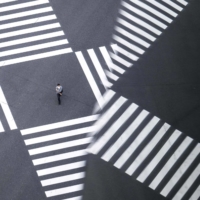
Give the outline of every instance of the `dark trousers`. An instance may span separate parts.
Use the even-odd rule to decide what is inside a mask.
[[[60,98],[62,93],[63,93],[63,90],[60,93],[57,93],[58,103],[61,104],[61,99]],[[61,94],[60,93],[61,93]]]

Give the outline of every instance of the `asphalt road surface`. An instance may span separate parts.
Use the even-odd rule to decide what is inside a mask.
[[[162,200],[166,198],[135,180],[120,172],[108,163],[102,161],[96,156],[90,155],[89,159],[82,151],[87,147],[91,140],[87,133],[92,131],[91,124],[99,118],[93,114],[95,104],[98,99],[94,88],[82,67],[76,53],[105,46],[109,49],[112,39],[121,0],[52,0],[37,4],[32,1],[18,0],[0,4],[0,98],[1,102],[0,113],[0,200],[28,200],[61,199],[79,200],[82,195],[84,200],[94,199],[99,200],[113,199]],[[171,125],[200,143],[199,133],[200,129],[199,122],[200,113],[199,106],[200,99],[199,42],[199,23],[200,15],[198,9],[200,5],[198,1],[192,0],[177,18],[132,68],[128,69],[114,85],[112,89]],[[61,100],[61,105],[58,105],[55,89],[57,82],[61,84],[64,90]],[[103,84],[96,81],[102,95],[104,91]],[[24,3],[34,3],[19,8],[15,7]],[[75,167],[70,170],[62,170],[68,168],[70,162]],[[70,174],[75,174],[79,178],[70,177]],[[61,155],[65,155],[70,160],[65,160]],[[89,160],[86,168],[84,162]],[[93,65],[87,60],[89,67]],[[91,68],[92,75],[96,71]],[[77,155],[74,159],[70,154]],[[9,6],[15,6],[10,10]],[[32,10],[36,11],[28,15]],[[67,149],[65,145],[71,145]],[[85,182],[85,190],[82,189]],[[54,140],[53,135],[58,138]]]

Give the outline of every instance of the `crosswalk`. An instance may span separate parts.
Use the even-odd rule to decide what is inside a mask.
[[[184,0],[160,0],[162,1],[154,0],[148,0],[144,1],[136,0],[122,0],[113,34],[111,43],[116,44],[114,47],[117,54],[110,52],[114,64],[124,69],[129,68],[135,64],[139,59],[151,46],[157,39],[169,26],[173,22],[188,3]],[[117,75],[115,71],[112,71],[113,76]],[[108,79],[113,83],[113,80]]]
[[[110,163],[115,167],[121,170],[130,176],[166,197],[175,200],[187,199],[196,200],[199,198],[199,182],[200,166],[199,162],[200,156],[200,144],[191,138],[180,132],[147,111],[111,90],[108,90],[104,96],[105,102],[103,106],[103,112],[95,124],[96,128],[95,132],[88,134],[94,137],[92,144],[89,145],[88,152],[99,156],[103,160]]]
[[[72,200],[81,200],[84,186],[85,170],[86,163],[87,157],[86,147],[91,143],[92,137],[88,133],[96,131],[95,130],[94,122],[98,119],[98,115],[89,116],[60,122],[27,129],[21,130],[21,134],[28,149],[29,155],[31,156],[33,164],[35,168],[41,184],[45,191],[46,197],[48,198]]]
[[[0,85],[0,105],[2,109],[6,119],[9,126],[10,130],[14,130],[17,129],[17,126],[14,119],[11,111],[5,96],[1,87]],[[1,121],[0,119],[0,133],[5,132],[5,130]]]
[[[0,8],[0,67],[35,60],[55,56],[72,52],[72,50],[69,46],[68,41],[54,12],[49,1],[50,0],[41,0],[39,1],[30,1],[23,3],[19,1],[1,1],[2,4]],[[8,4],[8,2],[12,2]]]
[[[107,77],[116,81],[119,77],[119,75],[113,75],[112,71],[116,71],[116,73],[121,74],[122,74],[126,71],[124,69],[113,63],[113,59],[111,57],[109,52],[114,53],[115,45],[110,45],[112,46],[103,46],[98,48],[75,52],[76,55],[82,69],[86,77],[93,92],[100,107],[102,107],[103,103],[104,100],[103,100],[102,96],[108,88],[109,88],[113,85],[110,81],[109,82]]]

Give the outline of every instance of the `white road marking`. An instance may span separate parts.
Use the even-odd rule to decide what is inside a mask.
[[[47,0],[42,0],[38,1],[34,1],[25,3],[16,4],[16,5],[7,6],[0,8],[0,12],[2,12],[14,10],[18,9],[25,8],[38,5],[49,3],[49,1]]]
[[[147,116],[150,113],[145,110],[143,110],[137,117],[123,133],[117,140],[104,154],[101,158],[106,161],[108,162],[115,154],[123,145],[129,138],[134,132],[137,128]]]
[[[74,136],[78,135],[92,132],[96,130],[96,127],[94,126],[89,126],[91,127],[86,127],[78,129],[67,131],[59,133],[52,134],[45,136],[38,137],[30,139],[24,140],[25,144],[28,145],[36,144],[49,141],[55,140],[68,137]]]
[[[198,200],[200,196],[200,184],[198,187],[192,195],[189,200]]]
[[[11,2],[16,1],[18,0],[1,0],[0,3],[1,4]]]
[[[43,176],[56,173],[70,170],[84,167],[86,166],[86,161],[82,161],[78,162],[67,164],[54,167],[44,169],[38,170],[37,171],[38,176]]]
[[[41,181],[41,183],[43,187],[46,186],[52,185],[60,183],[67,182],[75,180],[81,179],[85,177],[85,172],[80,172],[78,173],[72,174],[58,177],[44,180]]]
[[[138,107],[136,104],[131,104],[119,118],[112,124],[102,137],[98,140],[96,141],[94,146],[91,150],[90,152],[92,152],[94,154],[98,154],[98,153],[107,143],[116,133],[116,132],[129,118],[135,111]]]
[[[104,71],[95,53],[93,49],[88,49],[90,50],[87,50],[90,57],[97,72],[101,80],[101,81],[103,84],[106,90],[107,90],[107,87],[111,87],[112,86],[111,82],[108,86],[107,83],[108,85],[108,81]]]
[[[165,177],[168,172],[176,162],[183,153],[188,146],[189,146],[193,139],[189,137],[186,137],[179,147],[177,149],[172,155],[167,162],[160,171],[154,179],[149,186],[151,188],[155,190],[164,177]]]
[[[130,29],[130,30],[135,32],[150,40],[151,41],[155,41],[156,39],[156,38],[146,32],[139,28],[135,26],[120,18],[119,19],[118,17],[117,22]]]
[[[72,158],[84,156],[88,154],[86,150],[85,149],[83,150],[79,150],[71,152],[65,153],[60,154],[47,157],[45,157],[37,159],[32,160],[32,161],[34,165],[34,166],[48,163],[58,161],[67,159]]]
[[[149,175],[154,169],[156,166],[167,152],[179,137],[181,134],[181,132],[177,130],[176,130],[165,143],[160,150],[151,161],[141,173],[137,178],[138,181],[143,182],[144,182]]]
[[[29,11],[21,12],[13,14],[12,14],[1,16],[0,21],[8,20],[13,19],[14,19],[27,16],[38,14],[47,12],[51,12],[54,10],[50,7],[44,7],[46,8],[42,8]]]
[[[134,7],[123,1],[122,0],[122,5],[127,8],[131,11],[134,12],[140,16],[146,19],[160,27],[164,29],[168,28],[167,27],[167,25],[154,18],[142,11]]]
[[[114,166],[120,169],[128,159],[141,143],[147,136],[156,125],[159,121],[160,119],[156,117],[153,117],[153,118],[145,127],[135,139],[131,144],[124,152],[114,164]]]
[[[69,53],[73,52],[71,48],[64,48],[66,49],[54,50],[56,51],[51,51],[44,53],[32,55],[24,57],[12,59],[1,61],[0,62],[0,67],[3,67],[8,65],[20,63],[38,59],[50,57],[60,55]]]
[[[27,25],[32,24],[38,23],[46,21],[51,21],[49,20],[57,19],[56,15],[49,15],[47,16],[34,18],[26,20],[20,21],[9,23],[4,24],[0,26],[0,30],[7,29],[15,27]]]
[[[0,122],[0,132],[4,132],[5,131],[3,127],[1,120]]]
[[[21,134],[24,135],[26,135],[40,132],[50,130],[64,127],[68,126],[72,126],[73,125],[85,123],[95,121],[97,120],[99,115],[93,115],[89,116],[80,118],[73,119],[60,122],[50,124],[36,127],[31,128],[27,129],[21,130]]]
[[[43,49],[52,47],[64,45],[69,43],[68,42],[67,39],[61,39],[63,40],[59,40],[51,42],[43,43],[36,45],[20,48],[6,51],[2,51],[0,55],[0,57],[4,57],[5,56],[17,54],[31,51]]]
[[[77,52],[76,51],[76,55],[81,66],[86,77],[93,92],[100,107],[101,109],[103,106],[103,100],[102,95],[99,89],[91,72],[83,55],[81,51]]]
[[[198,164],[194,171],[193,171],[189,177],[182,186],[173,198],[172,200],[181,200],[182,198],[191,186],[196,179],[199,178],[200,172],[200,164]]]
[[[56,31],[58,32],[54,32],[40,35],[30,37],[26,37],[21,39],[14,40],[0,43],[0,48],[6,47],[14,45],[27,43],[35,41],[42,40],[50,38],[58,37],[59,36],[63,36],[64,34],[64,32],[62,31]]]
[[[125,66],[129,68],[129,66],[130,68],[133,64],[120,57],[117,55],[110,52],[111,57],[118,62]]]
[[[30,155],[35,155],[47,152],[63,149],[76,146],[80,145],[89,144],[91,142],[92,138],[90,137],[86,138],[70,141],[56,144],[53,145],[50,145],[43,147],[33,149],[29,150],[28,150]]]
[[[111,72],[107,70],[105,71],[107,76],[111,79],[115,81],[116,81],[120,78]]]
[[[84,186],[83,184],[78,184],[80,185],[76,185],[62,188],[58,189],[50,190],[49,191],[45,191],[46,196],[48,197],[57,196],[63,194],[71,193],[76,192],[82,190],[83,190]]]
[[[161,194],[166,197],[168,194],[172,189],[175,185],[180,179],[192,163],[199,154],[200,152],[200,144],[197,144],[195,148],[193,150],[188,156],[176,172],[171,178],[162,190],[160,194]],[[194,200],[196,198],[192,199]],[[198,199],[197,197],[196,199]],[[200,193],[199,194],[200,196]]]
[[[171,19],[165,15],[159,12],[146,4],[138,0],[132,0],[130,1],[137,5],[143,8],[144,9],[145,9],[149,12],[150,12],[155,15],[169,23],[173,22],[172,21],[172,19]]]
[[[5,97],[2,89],[0,85],[0,104],[2,108],[4,113],[9,126],[11,130],[17,129],[17,126],[15,122],[10,109],[8,105],[7,101]]]
[[[184,0],[177,0],[178,2],[186,6],[186,5],[189,3]]]
[[[0,34],[0,39],[11,37],[19,35],[27,34],[30,33],[37,32],[45,30],[53,29],[58,28],[60,28],[60,24],[58,23],[51,23],[53,24],[44,25],[31,28],[24,29],[16,31],[8,32]]]
[[[173,2],[169,0],[162,0],[162,1],[171,6],[179,11],[182,11],[183,9],[183,8]]]
[[[75,197],[64,199],[62,200],[82,200],[82,196],[79,196]]]

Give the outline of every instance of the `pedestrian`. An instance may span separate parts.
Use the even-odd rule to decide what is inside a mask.
[[[60,97],[62,96],[63,91],[63,87],[59,84],[57,84],[56,89],[56,90],[58,101],[59,106],[61,103]]]

